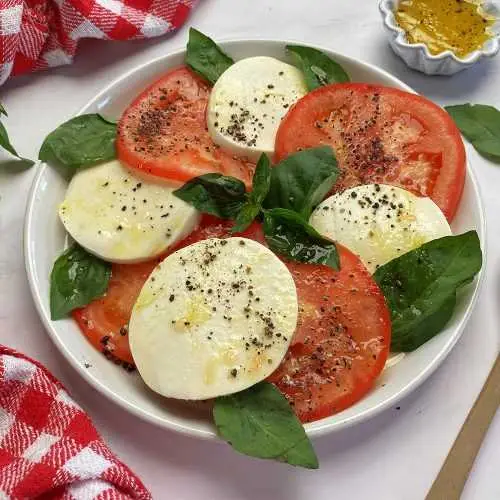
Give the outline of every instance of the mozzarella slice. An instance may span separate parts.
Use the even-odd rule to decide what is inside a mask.
[[[122,263],[136,262],[157,256],[192,231],[199,221],[199,213],[186,203],[173,195],[174,187],[142,179],[135,176],[117,160],[76,172],[69,185],[64,200],[59,209],[60,218],[69,234],[83,247],[90,252],[107,261]]]
[[[357,254],[372,273],[380,266],[397,257],[434,239],[451,235],[451,229],[444,215],[435,203],[429,198],[419,197],[401,188],[380,184],[370,184],[356,187],[330,197],[320,204],[311,215],[310,224],[321,234],[342,244]]]
[[[252,240],[236,237],[227,239],[209,239],[198,242],[174,252],[155,268],[142,290],[133,309],[129,326],[129,336],[132,355],[143,380],[151,389],[166,397],[191,400],[207,399],[240,391],[266,378],[277,368],[287,350],[295,330],[298,312],[297,294],[293,278],[284,264],[267,248]]]
[[[238,61],[224,72],[214,85],[209,100],[207,117],[209,133],[216,144],[239,156],[257,160],[262,152],[272,155],[274,151],[275,135],[281,119],[286,113],[291,105],[307,93],[302,73],[296,68],[271,57],[253,57]]]

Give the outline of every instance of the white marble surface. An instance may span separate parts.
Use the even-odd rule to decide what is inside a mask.
[[[488,259],[485,282],[478,305],[461,340],[442,366],[421,388],[395,408],[366,423],[341,433],[323,438],[316,443],[322,469],[314,472],[298,470],[275,463],[265,463],[237,455],[223,444],[199,441],[156,428],[126,413],[91,389],[66,363],[48,338],[36,314],[27,285],[22,256],[22,225],[27,194],[34,172],[30,171],[15,175],[0,173],[0,342],[18,349],[41,361],[59,377],[75,398],[92,416],[98,428],[113,448],[140,476],[157,499],[283,500],[343,498],[397,500],[419,500],[424,498],[483,383],[499,349],[500,237],[498,222],[500,211],[500,168],[480,158],[472,149],[468,147],[469,158],[480,182],[488,216]],[[453,77],[429,77],[410,71],[391,52],[384,37],[375,0],[306,0],[203,0],[189,22],[215,38],[258,37],[292,39],[321,44],[381,66],[440,104],[476,102],[500,106],[500,57]],[[10,113],[6,122],[13,141],[23,155],[34,158],[45,135],[76,111],[100,89],[120,74],[144,61],[185,45],[186,27],[172,37],[143,42],[113,43],[90,41],[83,44],[73,66],[15,79],[0,88],[0,98]],[[465,489],[463,498],[486,500],[500,498],[500,417],[498,413]]]

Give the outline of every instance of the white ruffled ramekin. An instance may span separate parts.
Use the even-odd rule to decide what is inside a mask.
[[[497,20],[491,30],[496,34],[485,43],[481,50],[477,50],[462,59],[449,50],[437,55],[432,55],[423,43],[412,44],[408,43],[404,30],[398,26],[394,13],[400,0],[379,0],[379,7],[383,20],[384,28],[389,37],[389,42],[394,52],[402,58],[409,67],[430,75],[451,75],[470,67],[482,58],[496,55],[500,47],[500,9],[496,3],[486,0],[483,6],[484,11],[494,16]]]

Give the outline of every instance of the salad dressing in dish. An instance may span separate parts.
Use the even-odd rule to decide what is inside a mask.
[[[409,43],[424,43],[428,48],[431,54],[436,55],[448,50],[452,51],[456,56],[463,58],[472,52],[481,48],[485,42],[492,37],[490,29],[495,20],[482,12],[480,3],[466,0],[402,0],[399,5],[395,14],[396,19],[400,27],[405,31]]]

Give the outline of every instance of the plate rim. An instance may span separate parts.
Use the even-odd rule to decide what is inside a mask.
[[[45,313],[42,303],[42,298],[36,282],[34,259],[30,259],[29,239],[32,232],[34,207],[37,192],[46,170],[51,167],[45,163],[39,163],[29,191],[24,217],[23,238],[23,249],[25,269],[31,294],[38,314],[44,327],[52,341],[66,360],[88,384],[110,400],[139,418],[162,428],[172,430],[188,436],[215,441],[219,440],[215,431],[207,431],[194,426],[189,423],[180,423],[169,421],[148,412],[123,398],[105,385],[94,375],[83,367],[80,361],[70,351],[57,333],[52,321]],[[466,325],[476,306],[484,281],[484,271],[487,265],[487,232],[484,202],[476,175],[467,160],[467,175],[479,209],[479,226],[475,229],[479,232],[483,258],[483,264],[474,284],[475,288],[463,316],[455,329],[455,333],[420,374],[391,396],[357,415],[341,419],[334,423],[317,424],[312,430],[305,424],[306,432],[311,439],[340,431],[371,419],[407,396],[423,384],[444,361],[463,334]],[[300,43],[342,57],[371,71],[395,81],[409,92],[418,94],[415,90],[395,76],[383,69],[364,60],[343,54],[324,46],[305,43],[297,39],[247,38],[222,38],[217,42],[221,45],[230,44],[242,45],[252,42],[286,45]],[[114,79],[82,106],[73,116],[79,116],[115,86],[131,76],[164,59],[182,55],[186,51],[185,47],[175,49],[165,54],[148,60],[135,66]]]

